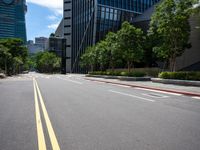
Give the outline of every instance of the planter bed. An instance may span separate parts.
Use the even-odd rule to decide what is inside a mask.
[[[120,76],[115,76],[101,75],[88,75],[90,74],[86,75],[86,77],[93,77],[97,78],[112,79],[117,79],[125,81],[151,81],[151,78],[149,77],[134,77]]]
[[[200,81],[196,81],[186,80],[181,80],[167,79],[155,78],[150,79],[152,80],[152,82],[160,83],[167,84],[183,85],[186,86],[196,86],[200,87]]]

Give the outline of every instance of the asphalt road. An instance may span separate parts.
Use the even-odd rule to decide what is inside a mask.
[[[134,88],[90,81],[86,80],[80,75],[47,75],[33,73],[10,78],[4,80],[0,80],[0,150],[94,150],[200,150],[200,99],[171,93],[162,93],[138,88]]]

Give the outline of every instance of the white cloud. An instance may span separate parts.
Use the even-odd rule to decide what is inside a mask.
[[[48,28],[51,29],[56,30],[59,25],[60,22],[57,23],[48,25]]]
[[[52,20],[53,21],[58,19],[57,16],[51,15],[49,16],[47,16],[48,21],[49,20]]]
[[[56,15],[62,15],[63,11],[63,0],[27,0],[28,3],[32,3],[35,4],[48,8],[53,11]]]

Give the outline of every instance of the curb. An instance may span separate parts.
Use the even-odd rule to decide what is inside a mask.
[[[115,76],[101,75],[86,75],[86,77],[93,77],[97,78],[112,79],[118,79],[124,81],[151,81],[151,78],[149,77],[135,77],[121,76]]]
[[[188,86],[193,86],[200,87],[200,81],[194,81],[182,80],[168,79],[153,78],[152,79],[151,78],[152,82],[158,83],[169,84],[181,85]]]
[[[118,83],[109,81],[105,81],[93,79],[83,78],[90,81],[96,81],[104,83],[109,83],[119,85],[134,87],[147,89],[151,90],[155,90],[159,91],[172,93],[185,95],[188,96],[197,97],[195,96],[200,97],[200,94],[190,92],[182,91],[169,90],[165,89],[160,89],[152,87],[143,86],[135,85],[126,84],[122,83]]]

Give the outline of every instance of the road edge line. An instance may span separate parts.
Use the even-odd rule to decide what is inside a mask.
[[[200,94],[192,93],[191,92],[179,91],[170,90],[160,89],[152,87],[141,86],[137,85],[133,85],[121,83],[118,83],[109,81],[105,81],[93,79],[89,79],[85,78],[83,79],[91,81],[96,81],[105,83],[109,83],[118,85],[122,85],[129,86],[134,88],[136,88],[134,87],[147,89],[161,91],[170,93],[174,93],[181,94],[187,96],[193,96],[200,97]]]

